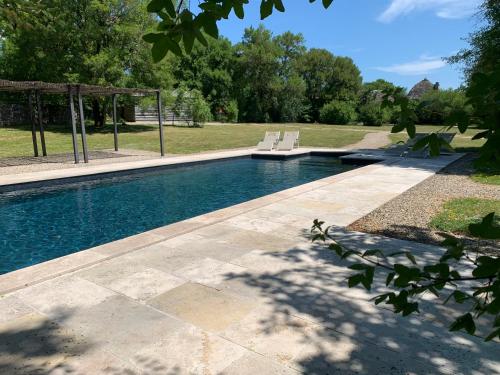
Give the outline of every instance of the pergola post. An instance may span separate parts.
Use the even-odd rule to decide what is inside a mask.
[[[160,143],[160,150],[162,158],[165,154],[164,145],[164,136],[162,120],[161,96],[161,95],[160,91],[159,89],[156,93],[157,100],[158,118],[159,123]]]
[[[112,107],[113,105],[112,114],[114,130],[114,145],[115,151],[118,151],[118,134],[117,115],[117,94],[113,94],[112,97]]]
[[[32,127],[32,136],[33,148],[34,156],[37,157],[39,156],[38,152],[38,148],[36,132],[36,121],[33,106],[33,92],[28,92],[28,105],[30,114],[30,118]]]
[[[72,129],[72,137],[74,156],[75,164],[79,164],[79,156],[77,140],[77,132],[75,115],[75,111],[73,97],[72,87],[68,84],[68,95],[69,101],[70,117]]]
[[[85,122],[84,115],[83,101],[81,93],[80,87],[78,84],[77,88],[78,100],[79,109],[80,121],[81,129],[82,141],[82,145],[84,160],[85,163],[88,163],[89,159],[88,156],[88,152],[86,136]]]
[[[36,89],[35,93],[36,97],[37,110],[39,127],[42,152],[43,156],[47,156],[45,140],[44,134],[43,117],[43,104],[42,106],[40,91]]]

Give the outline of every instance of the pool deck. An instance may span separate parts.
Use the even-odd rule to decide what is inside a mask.
[[[446,332],[453,315],[451,308],[431,302],[434,297],[426,296],[421,303],[422,314],[404,319],[373,303],[370,298],[384,290],[384,276],[377,277],[372,292],[346,287],[346,261],[341,261],[329,251],[309,241],[307,231],[314,219],[319,218],[338,227],[337,234],[341,240],[355,248],[407,249],[413,251],[425,260],[437,259],[443,250],[433,246],[345,231],[344,227],[432,175],[460,156],[454,155],[431,159],[393,158],[114,242],[0,276],[0,373],[11,374],[307,374],[500,374],[499,345],[463,334]],[[242,150],[176,158],[178,163],[210,158],[246,156]],[[151,161],[132,162],[130,168],[154,167],[172,162],[173,157]],[[38,174],[17,179],[0,177],[0,184],[39,181]],[[94,173],[108,173],[108,166],[89,166]],[[66,177],[58,170],[47,172],[46,179]],[[117,165],[117,171],[127,166]]]

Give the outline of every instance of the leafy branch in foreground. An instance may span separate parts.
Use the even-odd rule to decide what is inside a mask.
[[[392,306],[394,312],[406,316],[419,312],[419,297],[429,292],[439,297],[443,294],[449,294],[443,303],[447,303],[451,299],[460,304],[470,302],[468,312],[458,317],[449,327],[450,331],[464,330],[471,335],[476,332],[476,320],[484,314],[493,316],[493,329],[485,338],[486,342],[500,337],[500,258],[482,255],[478,252],[471,253],[458,238],[448,235],[442,245],[448,249],[441,257],[437,263],[420,266],[415,256],[410,251],[402,251],[386,254],[380,249],[371,249],[364,252],[348,248],[336,241],[330,233],[330,227],[324,227],[324,222],[315,220],[311,230],[313,234],[313,241],[324,243],[342,259],[355,258],[359,260],[348,267],[357,272],[348,278],[348,286],[351,288],[361,284],[367,290],[371,289],[377,269],[385,273],[385,286],[394,290],[377,296],[373,299],[376,305],[383,303]],[[480,237],[494,239],[500,238],[500,229],[494,225],[494,212],[484,218],[481,223],[470,225],[469,229],[472,234]],[[398,263],[397,258],[403,255],[407,260],[406,264]]]
[[[183,46],[186,53],[190,54],[196,40],[204,46],[209,45],[204,34],[217,39],[219,35],[217,22],[223,19],[228,19],[232,11],[240,19],[245,18],[244,7],[249,4],[249,0],[208,0],[200,1],[198,5],[199,10],[195,13],[185,7],[185,0],[151,0],[146,10],[156,14],[159,20],[156,31],[144,35],[143,39],[147,42],[152,44],[152,51],[153,59],[158,62],[164,58],[169,51],[179,56],[183,54]],[[284,12],[285,8],[282,0],[261,0],[260,13],[262,21],[275,11]],[[321,0],[325,9],[330,6],[333,0]],[[317,0],[308,0],[309,3],[313,3]]]

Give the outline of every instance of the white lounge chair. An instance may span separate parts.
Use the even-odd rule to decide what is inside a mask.
[[[276,145],[279,141],[280,136],[280,132],[266,132],[265,135],[264,140],[258,143],[257,148],[257,150],[262,151],[271,151]]]
[[[290,151],[299,146],[299,133],[300,132],[297,131],[293,132],[285,132],[282,141],[278,142],[278,145],[276,146],[276,150],[281,151]]]

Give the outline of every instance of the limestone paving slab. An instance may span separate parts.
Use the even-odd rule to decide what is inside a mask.
[[[149,301],[148,304],[159,310],[175,316],[191,323],[203,329],[214,332],[222,330],[232,323],[239,320],[251,311],[255,303],[248,299],[227,294],[216,289],[199,284],[191,283],[186,283],[161,295]]]

